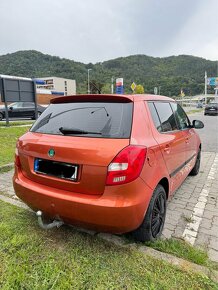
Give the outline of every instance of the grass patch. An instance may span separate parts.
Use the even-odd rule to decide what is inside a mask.
[[[9,124],[9,126],[15,126],[26,125],[30,125],[30,126],[32,125],[34,121],[10,121]],[[6,123],[5,122],[1,122],[0,124],[0,128],[2,127],[6,127]]]
[[[191,223],[195,220],[190,216],[187,216],[183,214],[182,217],[183,218],[185,222],[190,223]]]
[[[192,114],[202,112],[204,109],[193,109],[191,110],[185,113],[189,114],[187,115]]]
[[[0,166],[13,162],[14,158],[14,154],[16,142],[19,137],[29,130],[29,127],[11,127],[7,128],[0,128]]]
[[[0,262],[0,289],[4,290],[9,289],[118,289],[217,289],[218,285],[206,277],[189,272],[185,272],[164,262],[145,257],[135,249],[131,248],[122,248],[100,240],[99,238],[76,232],[72,228],[65,226],[59,229],[44,231],[38,227],[35,216],[29,212],[0,201]]]
[[[171,238],[170,239],[162,240],[158,240],[154,242],[146,242],[146,245],[160,251],[175,255],[176,256],[180,258],[183,258],[187,260],[197,264],[202,265],[213,268],[216,268],[214,263],[211,262],[208,258],[208,256],[206,252],[198,248],[194,247],[190,245],[186,242],[182,240],[179,240]]]

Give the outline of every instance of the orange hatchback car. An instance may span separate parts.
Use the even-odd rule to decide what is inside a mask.
[[[39,222],[43,228],[47,228],[64,223],[80,226],[98,231],[110,232],[119,234],[129,232],[139,241],[153,240],[161,236],[164,224],[166,212],[166,202],[188,175],[197,175],[200,166],[201,144],[199,137],[193,128],[203,128],[203,122],[196,120],[191,123],[183,109],[174,100],[167,97],[148,95],[77,95],[53,99],[50,105],[42,114],[27,133],[20,137],[17,143],[15,158],[15,173],[13,179],[14,188],[17,195],[22,200],[38,214]],[[44,223],[44,217],[54,221],[49,224]]]

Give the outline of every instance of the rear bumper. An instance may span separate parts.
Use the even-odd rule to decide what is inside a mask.
[[[214,111],[206,110],[205,109],[204,114],[213,115],[218,115],[218,111],[216,110]]]
[[[13,179],[13,183],[16,195],[35,211],[40,210],[48,216],[52,218],[59,217],[66,223],[99,231],[115,233],[123,233],[131,231],[137,228],[141,224],[148,206],[152,193],[152,189],[146,185],[142,179],[140,178],[128,184],[120,186],[106,186],[103,195],[87,195],[65,191],[40,184],[30,180],[23,176],[22,171],[15,167],[15,173]]]

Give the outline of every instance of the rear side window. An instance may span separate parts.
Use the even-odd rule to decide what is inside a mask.
[[[131,133],[132,119],[133,103],[103,102],[77,102],[73,103],[51,104],[43,113],[35,123],[31,129],[31,132],[46,133],[44,134],[62,135],[86,137],[107,138],[129,138]]]
[[[171,105],[173,109],[175,116],[177,122],[179,126],[179,129],[183,130],[189,128],[190,128],[190,122],[185,112],[181,106],[179,104],[175,103],[171,103]]]
[[[153,103],[152,102],[148,102],[148,105],[153,121],[156,128],[159,132],[162,132],[162,129],[159,117],[158,116],[156,109]]]
[[[171,107],[169,103],[167,102],[154,102],[154,104],[161,122],[162,128],[162,132],[167,132],[171,131],[178,130],[178,129],[175,117]]]

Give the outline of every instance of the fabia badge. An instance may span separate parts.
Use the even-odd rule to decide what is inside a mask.
[[[50,157],[54,157],[55,154],[55,150],[54,149],[50,149],[48,152],[48,156]]]

